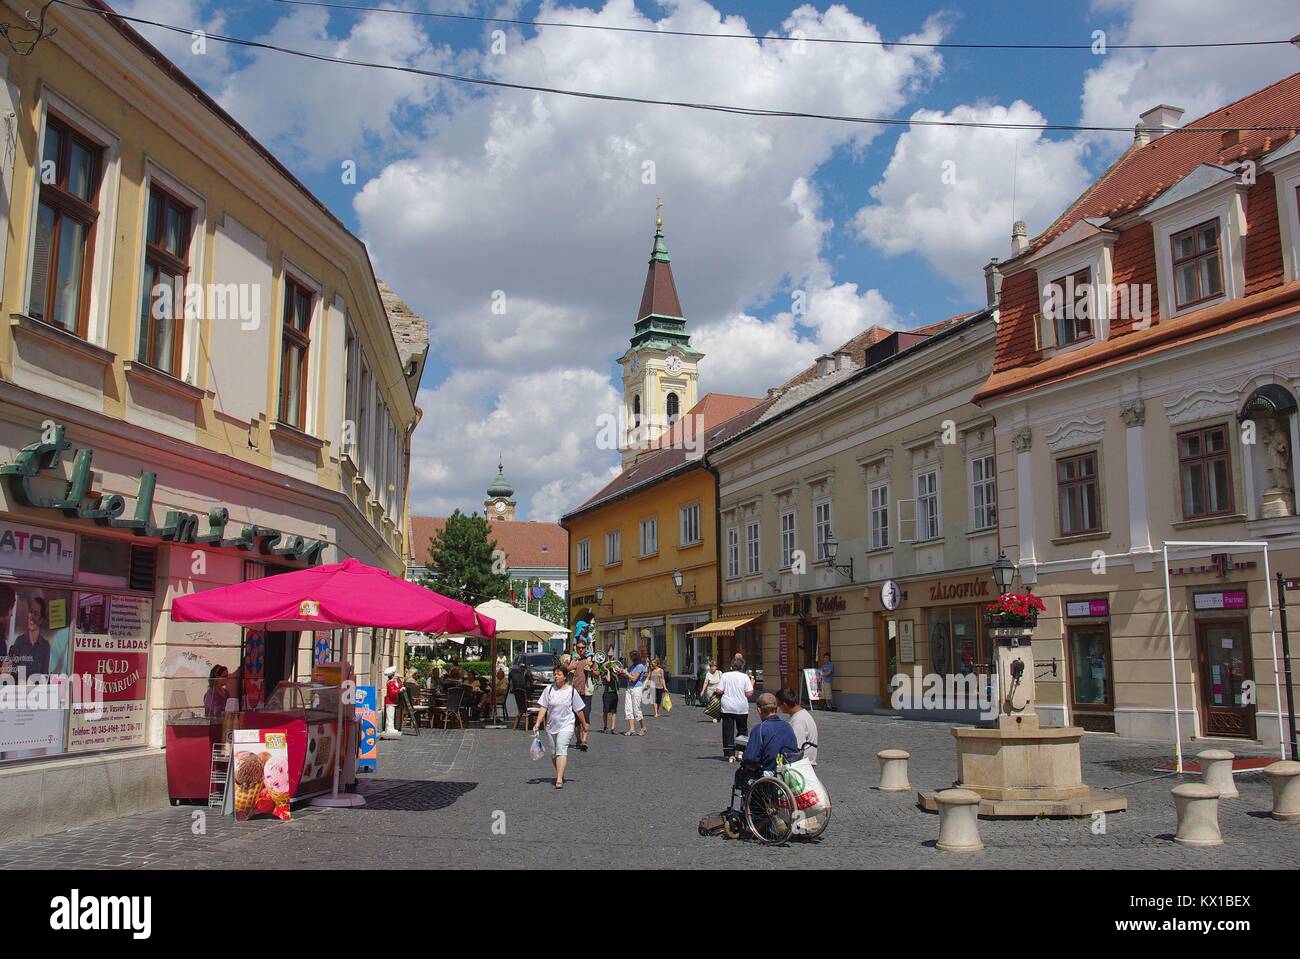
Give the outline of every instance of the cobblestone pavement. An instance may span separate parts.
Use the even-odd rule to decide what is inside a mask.
[[[878,777],[877,750],[894,746],[910,751],[912,786],[927,789],[949,786],[956,775],[954,741],[947,724],[817,712],[821,745],[818,770],[833,799],[833,818],[821,841],[770,847],[697,835],[698,819],[725,806],[734,768],[721,760],[720,730],[697,709],[679,706],[639,739],[592,733],[590,752],[571,754],[569,783],[562,792],[552,788],[550,762],[528,760],[529,735],[513,730],[435,730],[381,745],[379,773],[362,781],[368,805],[358,809],[296,808],[291,823],[263,820],[241,824],[193,806],[173,807],[0,847],[0,868],[318,868],[469,867],[544,868],[584,866],[689,868],[850,867],[958,869],[1295,868],[1300,861],[1300,827],[1268,819],[1271,792],[1261,773],[1237,776],[1241,798],[1220,803],[1223,847],[1190,850],[1171,841],[1176,819],[1169,791],[1179,780],[1154,769],[1172,756],[1169,744],[1088,734],[1083,741],[1084,780],[1094,787],[1116,789],[1129,800],[1129,812],[1108,815],[1104,834],[1094,834],[1089,819],[981,821],[983,853],[946,855],[934,849],[938,819],[917,809],[915,794],[883,794],[872,788]],[[1265,755],[1260,749],[1234,743],[1237,754]],[[1189,757],[1204,746],[1188,743]]]

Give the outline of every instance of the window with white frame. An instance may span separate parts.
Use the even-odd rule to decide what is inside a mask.
[[[832,529],[831,500],[823,500],[814,504],[815,536],[815,548],[817,561],[824,561],[830,558],[827,544],[833,535]]]
[[[916,508],[917,540],[925,540],[938,538],[940,531],[940,519],[939,472],[937,468],[931,468],[916,474]]]
[[[356,451],[358,438],[357,433],[361,404],[359,395],[360,387],[360,346],[354,329],[349,322],[346,328],[345,343],[345,404],[343,434],[339,439],[341,451],[351,457],[355,466],[357,456]]]
[[[658,551],[657,528],[657,517],[652,517],[640,521],[640,555],[645,556],[654,554]]]
[[[1094,338],[1095,303],[1090,268],[1085,268],[1053,281],[1049,286],[1047,305],[1054,328],[1054,345],[1059,348]]]
[[[1218,297],[1224,293],[1223,262],[1220,247],[1220,221],[1216,218],[1174,234],[1170,237],[1176,309],[1182,309]]]
[[[795,511],[791,510],[782,513],[780,517],[780,564],[782,569],[788,569],[793,565],[794,553],[797,547],[797,515]]]
[[[756,575],[760,569],[760,523],[755,521],[747,524],[746,529],[746,575]]]
[[[576,547],[577,567],[578,573],[585,573],[590,571],[590,539],[583,539],[578,542]]]
[[[679,546],[687,546],[701,543],[700,504],[696,502],[679,508]]]
[[[994,455],[990,452],[972,457],[970,464],[971,474],[972,516],[973,530],[986,530],[996,527],[996,484],[994,468]]]
[[[734,527],[729,527],[726,532],[727,556],[727,578],[734,578],[740,577],[740,541],[739,530]]]
[[[868,493],[869,505],[870,545],[873,550],[890,547],[889,514],[890,487],[887,482],[870,486]]]
[[[617,529],[606,531],[605,538],[605,565],[613,565],[621,562],[621,530]]]

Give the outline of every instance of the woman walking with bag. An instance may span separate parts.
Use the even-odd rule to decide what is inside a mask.
[[[666,689],[666,677],[659,658],[655,656],[651,662],[649,681],[653,689],[653,705],[654,711],[652,716],[656,719],[660,717],[660,709]]]
[[[710,660],[704,673],[700,689],[700,698],[706,708],[706,712],[710,712],[711,701],[718,695],[718,688],[722,678],[722,673],[718,669],[715,661]],[[716,724],[720,722],[720,718],[712,716],[712,721]]]
[[[568,748],[574,736],[576,722],[585,732],[587,724],[583,711],[583,700],[568,682],[568,671],[559,665],[554,671],[552,684],[547,686],[539,700],[539,712],[534,728],[535,733],[539,734],[544,720],[551,747],[553,764],[556,770],[555,789],[563,788]]]

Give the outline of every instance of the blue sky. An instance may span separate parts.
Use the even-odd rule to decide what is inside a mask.
[[[213,40],[205,56],[193,57],[187,40],[142,29],[278,155],[368,243],[377,271],[430,322],[435,342],[420,401],[427,415],[416,437],[412,490],[417,514],[479,507],[500,451],[526,518],[552,519],[606,482],[618,456],[596,447],[597,416],[618,406],[617,357],[627,345],[649,252],[655,198],[661,195],[678,288],[703,360],[701,388],[756,395],[873,322],[902,326],[927,323],[983,304],[981,264],[1007,252],[1013,206],[1033,234],[1043,228],[1131,140],[1126,134],[1013,133],[751,118],[499,91],[224,47]],[[812,45],[796,56],[787,44],[518,27],[255,2],[132,0],[117,7],[130,15],[337,55],[566,88],[854,115],[959,117],[1133,126],[1142,110],[1165,101],[1187,108],[1186,121],[1300,68],[1300,55],[1293,47],[1139,52],[941,50]],[[405,0],[407,9],[692,30],[940,40],[961,43],[1089,43],[1103,29],[1110,44],[1287,38],[1300,31],[1293,3],[1263,0],[1225,24],[1222,5],[1165,0],[807,5],[771,2],[478,3],[473,0]],[[807,294],[808,314],[791,316],[792,292]],[[340,163],[356,162],[358,183],[341,183]],[[496,290],[510,303],[505,317],[489,312]],[[493,29],[506,30],[504,51],[491,52]],[[655,183],[642,183],[646,161],[655,166]]]

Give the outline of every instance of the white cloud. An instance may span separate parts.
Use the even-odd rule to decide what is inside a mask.
[[[1185,123],[1296,71],[1296,50],[1289,43],[1269,46],[1166,49],[1151,51],[1114,51],[1101,58],[1100,64],[1087,72],[1080,101],[1083,125],[1134,126],[1142,112],[1163,102],[1185,108]],[[1217,4],[1190,4],[1180,0],[1102,0],[1092,5],[1098,28],[1106,28],[1109,44],[1131,44],[1286,39],[1300,33],[1300,12],[1293,0],[1260,0],[1249,5],[1249,16],[1231,16],[1233,8]],[[1127,146],[1132,137],[1114,133],[1101,140],[1106,151],[1113,153]]]
[[[229,72],[231,46],[214,41],[198,42],[194,35],[127,21],[127,25],[131,26],[190,76],[209,88]],[[203,32],[207,34],[227,33],[228,22],[224,14],[218,11],[209,12],[207,0],[120,0],[112,4],[114,10],[123,15]]]
[[[854,223],[861,237],[888,254],[916,253],[925,257],[932,267],[971,295],[983,291],[983,267],[991,256],[1008,257],[1011,222],[1025,219],[1031,236],[1046,227],[1080,193],[1092,177],[1083,165],[1084,145],[1076,139],[1051,139],[1037,132],[957,127],[918,126],[901,135],[881,180],[870,191],[874,202],[860,209]],[[1008,106],[991,104],[961,105],[948,112],[917,110],[913,118],[1036,124],[1045,122],[1043,115],[1019,99]]]

